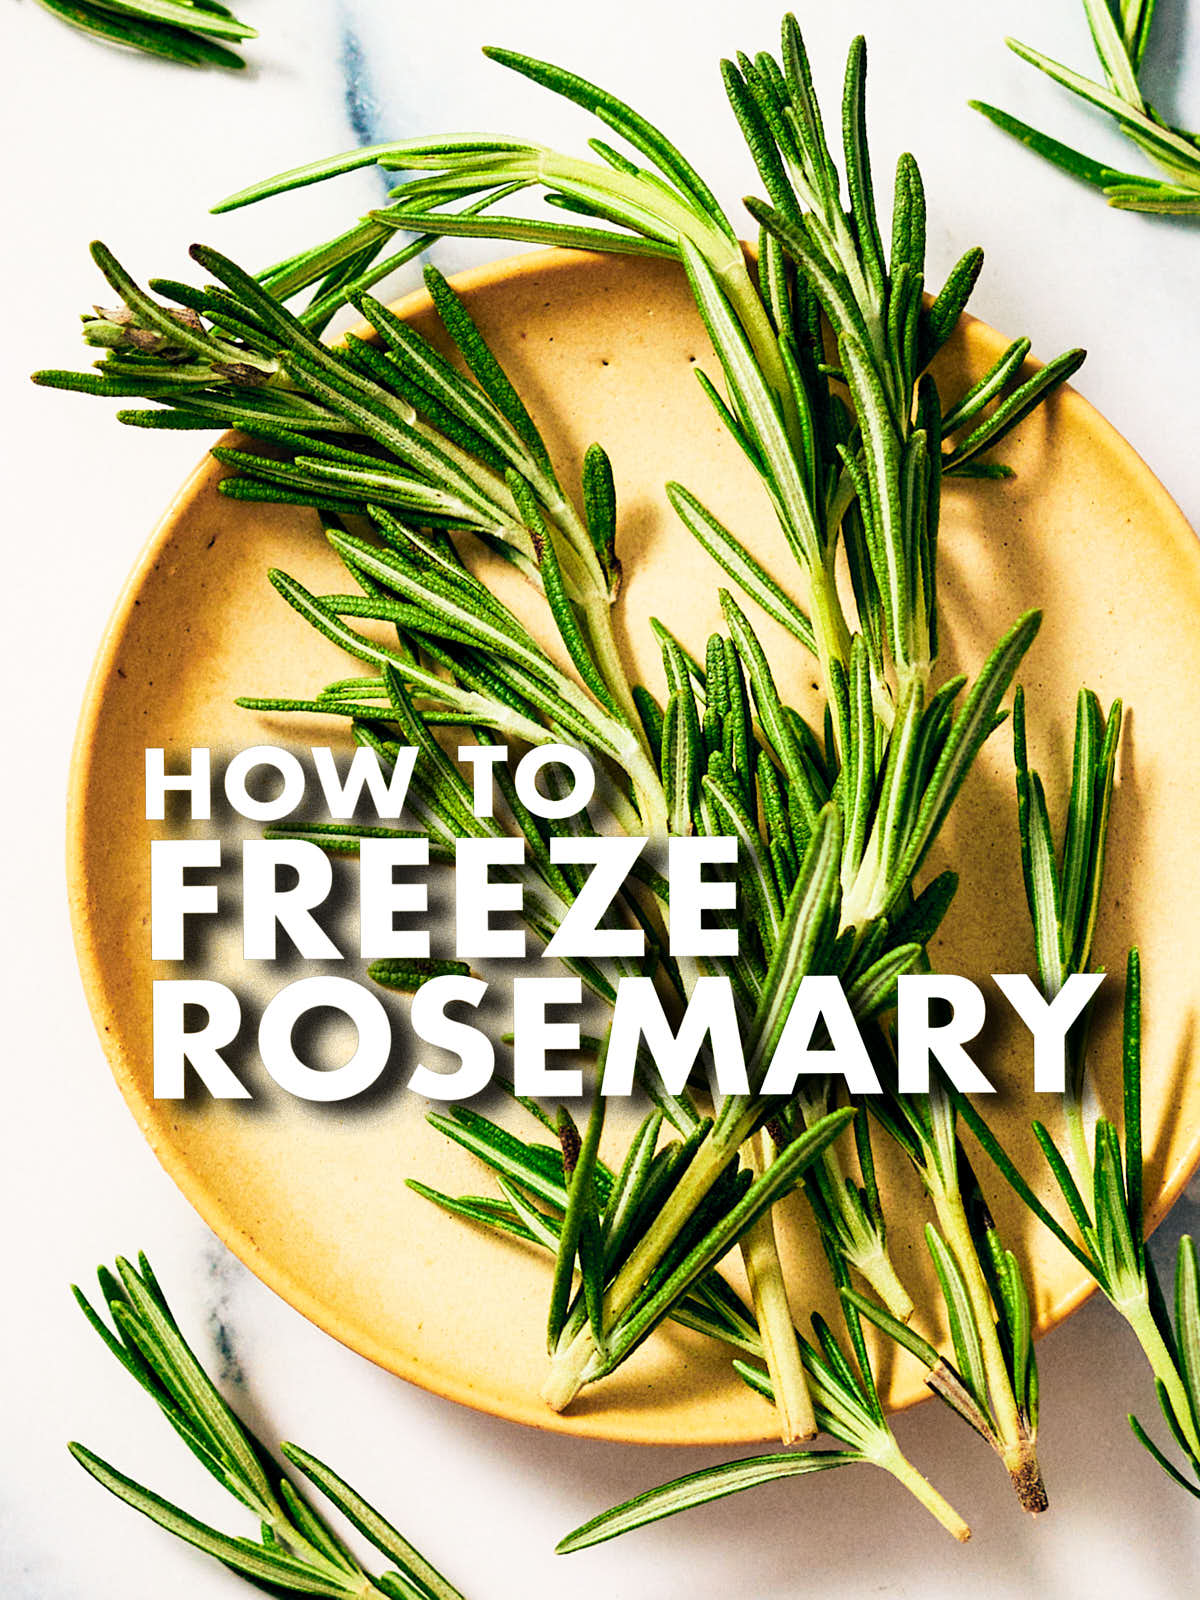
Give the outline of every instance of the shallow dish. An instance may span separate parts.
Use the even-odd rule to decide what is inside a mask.
[[[423,1106],[393,1078],[362,1102],[331,1108],[300,1103],[256,1079],[254,1104],[154,1101],[151,1090],[151,979],[180,972],[149,961],[148,843],[161,826],[143,821],[143,748],[231,750],[261,743],[337,743],[345,730],[324,720],[255,716],[234,707],[235,695],[306,694],[355,668],[272,593],[265,569],[279,565],[318,592],[345,587],[312,513],[229,501],[216,492],[221,469],[207,460],[186,484],[151,539],[115,610],[86,695],[71,782],[68,874],[77,951],[92,1012],[119,1086],[161,1162],[213,1229],[264,1281],[328,1332],[383,1366],[442,1395],[510,1419],[593,1437],[664,1443],[740,1443],[772,1437],[772,1411],[738,1381],[720,1347],[670,1327],[561,1417],[541,1404],[547,1262],[515,1243],[500,1243],[437,1211],[403,1185],[409,1175],[455,1193],[488,1186],[475,1163],[426,1126]],[[1121,756],[1098,959],[1116,973],[1135,939],[1146,963],[1146,1137],[1152,1217],[1162,1215],[1200,1153],[1200,1076],[1194,1072],[1196,983],[1189,954],[1200,935],[1200,853],[1178,851],[1179,818],[1191,816],[1200,787],[1200,749],[1178,731],[1200,727],[1200,548],[1177,508],[1130,447],[1076,392],[1062,391],[1000,449],[1018,477],[1001,483],[948,482],[941,539],[944,671],[970,670],[1019,611],[1040,605],[1046,621],[1021,675],[1031,694],[1033,755],[1060,806],[1077,685],[1133,708]],[[696,651],[719,621],[719,572],[670,513],[661,485],[683,480],[782,576],[794,571],[759,489],[695,383],[694,365],[715,366],[681,274],[672,264],[551,252],[519,257],[464,275],[457,284],[569,471],[594,438],[611,451],[621,500],[619,639],[651,688],[661,684],[648,618],[658,614]],[[963,793],[932,869],[962,853],[970,867],[934,952],[938,968],[975,976],[1030,968],[1007,732],[990,740]],[[1080,1303],[1090,1287],[1078,1267],[1013,1201],[979,1160],[1003,1235],[1036,1273],[1036,1323],[1042,1332]],[[988,1110],[1029,1173],[1043,1170],[1028,1128],[1034,1110],[1030,1050],[997,1001],[984,1070],[1007,1087]],[[877,1140],[895,1257],[919,1304],[934,1298],[920,1231],[926,1215],[913,1175]],[[242,963],[236,921],[205,947],[205,973],[260,998],[295,974]],[[965,321],[937,366],[948,393],[995,358],[1006,341],[982,323]],[[757,614],[780,681],[802,707],[814,692],[811,659]],[[783,1208],[793,1284],[826,1282],[819,1250],[796,1199]],[[1094,1045],[1105,1109],[1119,1109],[1116,1006],[1101,1013]],[[893,1351],[882,1354],[881,1388],[893,1408],[925,1394],[918,1367]],[[510,604],[529,607],[529,592],[503,562],[480,562]],[[428,300],[418,294],[399,308],[425,333],[435,331]],[[836,1314],[823,1287],[811,1303]]]

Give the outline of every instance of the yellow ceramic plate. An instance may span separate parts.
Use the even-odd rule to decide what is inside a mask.
[[[151,1090],[148,852],[155,828],[143,820],[143,748],[336,742],[345,732],[325,722],[255,716],[234,707],[237,694],[308,694],[356,666],[308,627],[267,586],[266,568],[280,566],[320,593],[346,586],[310,512],[241,504],[217,495],[218,467],[206,460],[182,491],[151,540],[116,609],[85,702],[73,774],[69,850],[72,907],[79,958],[94,1018],[121,1089],[160,1160],[216,1232],[273,1289],[345,1344],[425,1388],[508,1418],[590,1436],[654,1442],[734,1443],[771,1437],[771,1411],[736,1379],[722,1348],[670,1327],[560,1418],[541,1405],[547,1260],[440,1214],[403,1185],[409,1175],[456,1193],[490,1187],[475,1163],[425,1126],[423,1105],[401,1090],[402,1070],[364,1105],[308,1106],[255,1079],[255,1104],[155,1102]],[[1200,935],[1200,853],[1177,846],[1200,789],[1200,718],[1200,550],[1177,509],[1131,448],[1077,394],[1064,391],[1002,447],[1015,481],[946,484],[941,551],[944,670],[974,670],[998,634],[1027,606],[1044,607],[1046,622],[1021,674],[1031,695],[1033,757],[1048,776],[1054,814],[1060,814],[1075,692],[1082,682],[1132,708],[1122,752],[1098,958],[1115,974],[1135,937],[1147,965],[1146,1143],[1152,1213],[1161,1214],[1198,1156],[1200,1076],[1195,1073],[1193,950]],[[781,575],[795,571],[756,484],[700,392],[693,367],[714,364],[680,272],[666,264],[550,253],[525,256],[464,276],[461,288],[574,484],[582,451],[597,438],[611,451],[621,498],[619,638],[649,686],[662,686],[647,619],[657,614],[697,653],[719,621],[717,570],[668,511],[662,484],[683,480]],[[933,868],[961,858],[968,870],[935,954],[938,968],[972,975],[1028,969],[1032,955],[1019,872],[1008,734],[992,739],[961,797]],[[1034,1276],[1038,1328],[1062,1318],[1088,1291],[1084,1276],[980,1164],[1002,1229]],[[1011,1087],[990,1110],[1030,1174],[1043,1169],[1027,1129],[1034,1109],[1027,1042],[997,1019],[987,1057],[991,1075]],[[933,1301],[920,1231],[926,1214],[914,1179],[878,1140],[894,1255],[920,1303]],[[784,1208],[797,1297],[834,1315],[818,1250],[797,1199]],[[939,364],[947,393],[994,359],[1004,341],[981,323],[966,322]],[[206,950],[206,972],[248,993],[295,977],[242,968],[236,924]],[[779,677],[794,702],[812,703],[812,661],[766,618],[759,619]],[[1117,1008],[1110,1003],[1094,1036],[1104,1107],[1118,1109]],[[885,1353],[881,1370],[889,1403],[901,1407],[925,1393],[916,1366]],[[531,593],[503,562],[483,562],[505,599],[531,613]],[[401,309],[424,332],[434,332],[428,301],[417,295]]]

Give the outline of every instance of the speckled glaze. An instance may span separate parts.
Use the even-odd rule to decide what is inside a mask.
[[[69,862],[74,937],[93,1015],[121,1090],[163,1165],[216,1232],[272,1288],[345,1344],[425,1388],[510,1419],[582,1435],[659,1443],[739,1443],[772,1437],[771,1410],[737,1381],[721,1348],[668,1328],[560,1418],[541,1405],[547,1263],[516,1244],[493,1240],[433,1209],[403,1185],[411,1175],[453,1192],[482,1186],[478,1166],[425,1125],[425,1104],[404,1093],[405,1051],[366,1102],[326,1108],[294,1102],[242,1057],[255,1105],[156,1102],[151,1096],[150,980],[181,973],[148,959],[148,844],[156,828],[142,819],[142,748],[231,750],[257,743],[336,743],[345,732],[322,721],[257,717],[234,707],[236,694],[309,693],[355,667],[273,595],[264,572],[279,565],[318,592],[345,586],[311,514],[219,498],[219,469],[207,460],[178,495],[130,579],[104,641],[83,712],[72,780]],[[1108,880],[1096,955],[1115,974],[1135,938],[1147,962],[1146,1140],[1155,1217],[1179,1190],[1200,1149],[1200,1078],[1194,1073],[1196,976],[1181,954],[1196,936],[1200,855],[1174,852],[1173,820],[1195,807],[1200,757],[1175,731],[1200,725],[1200,548],[1180,513],[1135,453],[1079,395],[1063,391],[1000,450],[1018,473],[1012,482],[946,484],[941,548],[944,671],[971,670],[1020,610],[1041,605],[1046,622],[1021,674],[1031,696],[1033,758],[1046,774],[1052,809],[1061,803],[1076,688],[1082,682],[1132,708],[1121,755]],[[667,264],[546,252],[467,273],[458,283],[573,482],[585,446],[600,438],[613,456],[621,504],[618,639],[645,683],[661,686],[648,618],[659,615],[696,651],[720,620],[717,570],[668,511],[662,484],[683,480],[784,579],[794,570],[757,485],[700,393],[692,368],[713,360],[679,271]],[[933,954],[937,967],[974,976],[1028,968],[1031,958],[1016,844],[1009,743],[1003,730],[986,746],[930,867],[962,864],[962,887]],[[980,1160],[1002,1232],[1035,1274],[1037,1327],[1045,1329],[1082,1301],[1089,1286],[1068,1256],[1034,1229]],[[1042,1171],[1028,1127],[1033,1105],[1030,1052],[995,993],[984,1067],[1004,1087],[988,1110],[1029,1173]],[[932,1299],[920,1231],[927,1215],[914,1179],[878,1141],[894,1255],[919,1304]],[[798,1309],[831,1308],[819,1251],[798,1200],[785,1206],[785,1244]],[[235,985],[249,1009],[297,971],[242,967],[236,919],[205,947],[204,973]],[[937,367],[949,393],[1003,348],[1000,334],[967,320]],[[811,660],[767,618],[755,616],[780,679],[795,704],[814,704]],[[1094,1035],[1103,1106],[1119,1106],[1117,978]],[[530,592],[503,562],[478,562],[494,589],[546,636]],[[894,1408],[925,1394],[917,1367],[883,1352],[882,1388]],[[427,299],[413,295],[400,308],[424,333],[435,331]],[[403,1040],[404,1006],[391,1002]]]

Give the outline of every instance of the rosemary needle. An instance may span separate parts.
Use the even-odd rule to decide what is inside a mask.
[[[48,12],[83,33],[142,52],[189,66],[217,66],[241,70],[246,64],[233,46],[258,36],[254,29],[238,20],[219,0],[36,0]]]

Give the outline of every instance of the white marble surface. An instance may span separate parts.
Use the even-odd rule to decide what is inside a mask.
[[[3,7],[5,180],[10,230],[0,262],[5,352],[6,537],[18,574],[3,617],[8,669],[4,964],[7,983],[3,1184],[6,1252],[0,1512],[0,1588],[8,1600],[149,1600],[168,1592],[212,1600],[250,1591],[108,1499],[67,1459],[63,1441],[76,1436],[203,1514],[222,1513],[221,1498],[112,1363],[70,1305],[65,1286],[120,1250],[148,1249],[190,1329],[270,1435],[301,1439],[389,1509],[474,1600],[541,1600],[569,1587],[582,1600],[706,1600],[717,1595],[779,1600],[805,1591],[953,1600],[1125,1594],[1168,1600],[1193,1592],[1200,1559],[1200,1515],[1133,1446],[1124,1411],[1155,1412],[1149,1378],[1114,1316],[1093,1303],[1042,1346],[1044,1457],[1055,1509],[1036,1525],[1018,1514],[989,1456],[930,1405],[899,1422],[902,1444],[972,1517],[976,1539],[957,1550],[886,1479],[865,1469],[761,1492],[563,1562],[550,1554],[555,1537],[601,1505],[718,1455],[573,1443],[460,1410],[382,1374],[314,1330],[233,1262],[158,1169],[111,1083],[75,977],[61,874],[63,806],[71,731],[89,664],[117,591],[144,537],[198,451],[195,438],[121,433],[97,405],[28,388],[32,367],[76,363],[75,313],[99,295],[84,245],[103,234],[140,273],[181,270],[186,243],[199,236],[251,262],[270,260],[378,193],[369,175],[229,218],[207,219],[204,206],[250,178],[373,135],[473,126],[580,136],[584,119],[481,60],[477,46],[500,41],[572,63],[645,107],[670,129],[731,204],[750,183],[714,78],[718,54],[773,41],[776,0],[570,4],[515,0],[503,8],[462,0],[415,8],[388,0],[240,0],[263,34],[245,78],[199,75],[131,58],[70,34],[30,2]],[[968,94],[993,100],[1121,162],[1122,143],[1002,50],[1006,31],[1083,65],[1089,49],[1077,4],[862,1],[801,9],[822,82],[836,82],[847,35],[861,27],[872,42],[873,134],[880,153],[909,145],[921,161],[931,199],[931,275],[977,241],[990,261],[973,307],[1001,328],[1031,334],[1038,354],[1082,342],[1092,353],[1078,386],[1116,422],[1200,524],[1194,371],[1200,340],[1200,228],[1108,212],[1095,197],[1038,164],[965,110]],[[1153,87],[1183,120],[1200,121],[1200,23],[1184,23],[1185,0],[1164,0]],[[446,246],[437,259],[453,268],[464,250]]]

